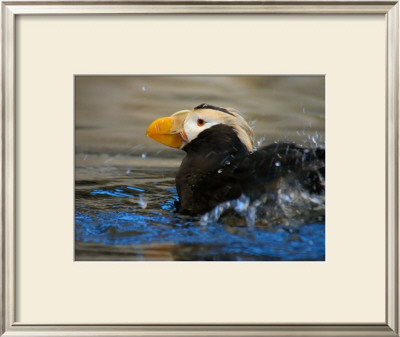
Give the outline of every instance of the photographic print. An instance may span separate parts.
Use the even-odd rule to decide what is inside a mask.
[[[75,261],[105,260],[158,261],[325,261],[325,76],[103,76],[76,75],[75,80]]]

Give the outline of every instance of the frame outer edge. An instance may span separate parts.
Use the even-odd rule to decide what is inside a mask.
[[[2,247],[2,315],[1,332],[5,332],[10,329],[14,322],[15,294],[14,295],[15,279],[15,247],[14,242],[15,220],[15,144],[14,126],[15,116],[15,103],[14,78],[15,74],[14,59],[14,44],[15,40],[14,21],[14,13],[6,6],[2,4],[2,80],[2,175],[2,221],[3,223],[1,243]]]
[[[69,0],[5,0],[7,5],[14,14],[93,14],[216,14],[350,14],[387,14],[393,7],[398,0],[282,0],[192,0]]]
[[[314,335],[325,336],[399,336],[399,227],[399,178],[399,68],[399,1],[387,12],[387,134],[387,256],[387,326],[365,331],[367,326],[354,327],[342,326],[337,329],[327,327],[321,331],[321,326],[310,327],[297,330],[286,326],[280,331],[266,327],[259,329],[255,327],[236,330],[231,326],[223,326],[219,328],[195,327],[128,327],[122,330],[109,326],[105,327],[71,326],[41,326],[27,325],[23,327],[15,324],[15,246],[15,111],[15,14],[31,14],[41,2],[33,0],[20,12],[18,2],[1,3],[1,67],[2,87],[0,95],[0,101],[2,109],[1,130],[1,156],[2,176],[0,187],[2,229],[0,233],[1,258],[0,267],[2,287],[0,291],[1,308],[0,335],[11,336],[140,336],[200,336],[206,333],[210,336],[238,336],[244,333],[249,336],[310,336]],[[324,4],[316,4],[314,10],[309,7],[306,11],[317,13],[329,12],[334,13],[369,12],[357,3],[347,9],[343,9],[339,1],[335,1],[339,10],[323,10]],[[59,1],[55,0],[53,4],[63,12],[72,8],[71,14],[79,11],[73,1]],[[90,13],[90,4],[101,5],[101,2],[91,2],[85,9]],[[51,8],[43,6],[43,14],[51,12]],[[372,13],[382,13],[382,6],[380,10],[372,9]],[[369,5],[371,9],[380,2],[376,1]],[[167,12],[171,11],[171,7],[167,6]],[[153,11],[151,6],[145,10]],[[285,0],[279,3],[285,5]],[[191,12],[189,7],[185,12]],[[298,12],[304,11],[298,8]],[[321,9],[316,9],[319,5]]]
[[[1,132],[0,145],[1,143],[0,152],[1,172],[0,189],[1,193],[0,194],[1,210],[0,212],[2,225],[4,222],[4,200],[3,196],[4,192],[4,182],[5,176],[3,151],[4,145],[4,122],[4,87],[5,89],[4,80],[4,41],[3,24],[1,24],[1,33],[0,37],[1,41],[0,63],[1,65],[0,70],[1,82],[0,99],[1,113],[0,128]],[[3,333],[5,329],[4,326],[4,311],[5,307],[4,302],[4,290],[5,285],[4,278],[5,274],[4,265],[4,259],[3,259],[5,250],[4,249],[4,225],[3,224],[0,232],[0,250],[1,254],[0,265],[1,284],[0,295],[1,310],[0,321],[0,333]],[[0,9],[0,22],[3,23],[3,18],[4,6],[2,5]]]
[[[353,337],[357,336],[368,337],[394,337],[399,335],[394,333],[392,329],[383,324],[381,325],[288,325],[283,326],[253,325],[155,325],[137,325],[127,326],[109,325],[91,326],[85,325],[71,326],[59,325],[51,326],[37,325],[13,326],[3,337],[9,336],[12,337],[42,337],[46,336],[61,337],[87,337],[91,336],[102,337],[131,337],[135,336],[158,337],[166,336],[197,337],[201,336],[218,337],[241,337],[245,336],[260,337],[301,337]]]
[[[399,324],[400,320],[399,311],[399,10],[399,2],[387,13],[387,116],[387,203],[387,286],[387,325],[394,331],[396,335],[399,335]]]

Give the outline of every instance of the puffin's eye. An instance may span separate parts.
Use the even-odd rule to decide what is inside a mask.
[[[197,124],[198,126],[202,126],[206,123],[203,119],[199,118],[198,120],[197,118]]]

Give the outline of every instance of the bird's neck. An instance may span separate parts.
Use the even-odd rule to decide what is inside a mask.
[[[216,125],[198,134],[197,138],[188,143],[183,149],[187,154],[183,160],[177,174],[176,181],[176,185],[180,203],[178,207],[179,212],[186,212],[190,214],[203,212],[207,209],[197,208],[202,205],[197,205],[199,195],[195,196],[195,189],[202,185],[202,188],[211,188],[211,186],[203,186],[203,182],[204,178],[217,172],[232,160],[245,156],[249,153],[245,145],[241,142],[236,133],[231,127],[224,125]]]
[[[235,158],[249,154],[249,152],[244,144],[240,140],[235,131],[232,127],[220,124],[207,129],[199,134],[197,138],[188,143],[183,149],[187,154],[188,159],[196,157],[205,162],[209,163],[209,166],[222,165],[226,162]]]

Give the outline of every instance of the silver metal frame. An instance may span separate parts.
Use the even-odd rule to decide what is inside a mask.
[[[195,1],[179,0],[172,1],[154,0],[132,1],[50,0],[2,1],[1,16],[2,41],[1,46],[1,106],[2,110],[1,127],[1,156],[2,178],[0,183],[1,189],[1,213],[2,227],[0,232],[1,256],[1,287],[0,291],[1,307],[0,332],[6,336],[197,336],[205,335],[210,336],[399,336],[399,212],[399,169],[398,165],[399,145],[399,1],[355,0],[344,1],[336,0],[322,1],[300,0],[252,1],[199,0]],[[280,13],[313,14],[317,13],[330,14],[380,14],[385,16],[387,24],[387,35],[386,140],[386,238],[387,242],[386,267],[386,324],[366,324],[326,325],[322,324],[286,325],[81,325],[28,325],[15,322],[15,211],[15,72],[15,19],[17,15],[54,14],[101,14],[153,13],[180,14],[197,13],[206,14],[215,13],[244,14]]]

